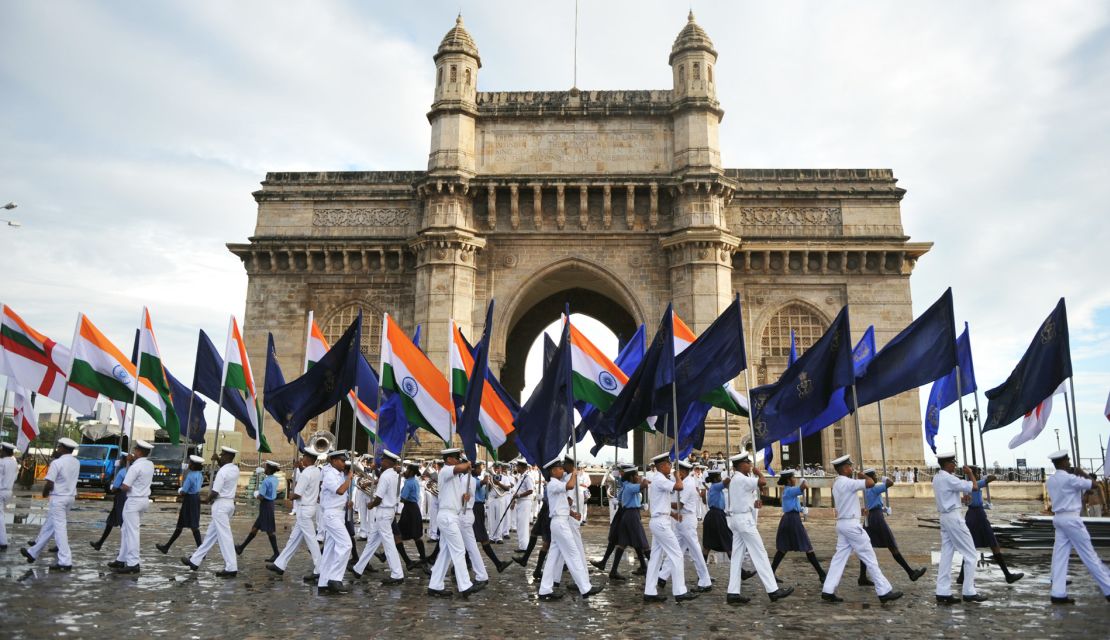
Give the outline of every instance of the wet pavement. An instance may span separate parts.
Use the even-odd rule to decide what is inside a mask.
[[[319,595],[299,578],[312,568],[307,551],[300,550],[283,578],[263,568],[271,549],[262,535],[241,556],[239,577],[225,581],[212,575],[223,565],[215,549],[198,572],[189,572],[177,559],[195,548],[187,531],[166,556],[153,547],[167,538],[176,520],[177,504],[157,501],[146,513],[142,530],[142,574],[117,577],[104,567],[118,552],[118,528],[99,553],[88,546],[99,534],[109,501],[79,499],[71,513],[69,530],[76,568],[70,573],[51,572],[49,554],[30,566],[18,553],[18,545],[35,537],[46,503],[23,491],[6,514],[11,547],[0,556],[0,638],[82,637],[264,638],[271,637],[379,637],[387,635],[505,638],[547,632],[563,637],[623,638],[662,637],[724,638],[744,634],[759,637],[959,638],[972,634],[985,637],[1095,638],[1110,637],[1110,607],[1075,556],[1070,566],[1072,606],[1049,605],[1049,550],[1009,552],[1011,569],[1026,572],[1026,579],[1007,586],[995,564],[982,565],[976,586],[990,601],[976,605],[938,606],[933,599],[940,532],[916,517],[935,517],[932,500],[896,501],[890,521],[909,564],[930,567],[925,577],[913,584],[885,550],[877,550],[885,575],[907,596],[893,604],[879,605],[872,588],[857,586],[858,565],[853,557],[838,592],[847,602],[835,605],[820,601],[821,586],[803,554],[788,554],[778,576],[798,589],[792,597],[771,605],[756,580],[745,581],[743,593],[754,597],[750,605],[725,606],[728,564],[710,563],[714,590],[689,603],[643,604],[643,578],[612,584],[601,594],[585,601],[571,594],[559,602],[538,602],[530,570],[515,565],[499,577],[494,571],[489,588],[469,599],[428,599],[424,574],[410,575],[402,586],[380,587],[381,573],[369,574],[345,595]],[[826,568],[835,546],[834,521],[823,513],[812,513],[807,526],[822,565]],[[607,509],[591,507],[591,517],[583,532],[589,557],[596,558],[604,551]],[[996,523],[1040,509],[1039,503],[1006,502],[996,505],[991,517]],[[232,524],[237,542],[253,523],[256,507],[241,502]],[[759,527],[772,554],[779,510],[766,507]],[[278,506],[278,543],[285,544],[293,518]],[[502,560],[510,557],[514,544],[494,545]],[[696,584],[692,566],[687,562],[687,584]],[[591,568],[595,585],[608,579]]]

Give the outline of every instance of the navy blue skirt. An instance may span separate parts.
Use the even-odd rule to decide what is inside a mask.
[[[616,545],[624,547],[631,547],[646,550],[650,547],[643,528],[639,509],[631,508],[625,508],[614,520],[617,524]]]
[[[703,548],[708,551],[731,553],[733,538],[731,530],[728,525],[727,516],[723,510],[715,507],[709,509],[703,520]]]
[[[199,493],[182,494],[182,501],[177,522],[176,527],[182,529],[199,529],[200,525],[200,514],[201,510]]]
[[[422,518],[418,504],[412,501],[403,501],[401,514],[394,527],[394,532],[396,540],[414,540],[423,538],[423,525]]]
[[[260,500],[259,513],[253,525],[253,528],[265,533],[275,533],[276,527],[274,513],[274,505],[272,500]]]
[[[548,507],[545,500],[540,509],[534,526],[531,531],[531,535],[536,536],[540,536],[546,542],[550,541],[551,537],[550,530],[550,520]],[[505,518],[511,517],[506,514]]]
[[[991,524],[987,518],[984,507],[969,506],[965,518],[965,522],[972,536],[976,548],[985,548],[999,546]]]
[[[866,530],[870,539],[873,548],[897,548],[896,540],[892,532],[885,519],[885,512],[881,509],[873,509],[868,511]]]
[[[607,543],[611,545],[616,545],[617,543],[621,516],[626,509],[622,506],[619,505],[609,525],[609,530],[607,538]]]
[[[813,549],[808,534],[802,521],[800,513],[795,511],[783,512],[776,534],[776,551],[784,553],[794,551],[810,553]]]
[[[114,495],[113,500],[113,505],[107,517],[106,526],[117,527],[122,526],[123,521],[122,516],[123,508],[127,498],[127,494],[121,491],[117,491]]]

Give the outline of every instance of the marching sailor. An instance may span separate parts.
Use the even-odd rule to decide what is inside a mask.
[[[827,576],[816,556],[801,517],[802,506],[801,502],[807,482],[803,479],[798,483],[794,470],[783,470],[777,483],[784,487],[781,499],[782,513],[776,536],[776,554],[771,564],[772,571],[776,572],[779,565],[788,552],[797,551],[805,553],[807,559],[817,572],[819,579],[823,584]]]
[[[417,478],[420,470],[419,464],[412,461],[404,461],[403,466],[403,475],[400,499],[402,505],[399,519],[395,529],[395,542],[399,555],[406,565],[406,569],[411,570],[427,566],[427,561],[423,538],[423,525],[420,508],[420,486]],[[419,560],[411,560],[406,553],[403,542],[413,540],[419,556]]]
[[[7,442],[1,442],[0,447],[0,552],[7,551],[8,542],[4,515],[7,503],[12,500],[12,491],[18,470],[14,457],[15,446]]]
[[[156,548],[165,555],[184,529],[189,529],[192,533],[196,546],[200,546],[201,542],[200,525],[200,492],[203,482],[203,475],[202,470],[204,461],[202,457],[195,455],[188,456],[189,466],[179,489],[181,505],[176,526],[169,540],[164,544],[155,544]]]
[[[348,455],[345,449],[328,452],[328,465],[323,468],[322,473],[319,508],[323,510],[324,546],[319,567],[319,575],[317,583],[319,593],[346,594],[348,590],[342,581],[353,547],[352,537],[346,526],[346,514],[348,506],[349,491],[353,484],[353,466],[348,464]]]
[[[459,477],[457,481],[463,483],[463,490],[462,509],[459,519],[459,529],[466,556],[474,572],[473,593],[485,589],[488,584],[488,574],[478,546],[477,537],[475,531],[476,519],[475,510],[480,507],[484,510],[484,505],[478,505],[477,500],[481,482],[478,471],[480,462],[476,462],[471,465],[470,471],[463,476]],[[469,462],[465,454],[461,454],[460,461]]]
[[[1010,571],[1003,556],[992,526],[987,518],[982,497],[983,491],[971,493],[965,518],[965,523],[971,533],[976,548],[989,547],[992,551],[994,559],[1001,569],[1008,584],[1012,584],[1024,577],[1024,573]],[[984,488],[991,482],[995,481],[996,477],[992,475],[981,477],[979,467],[971,466],[972,470],[979,479],[978,484],[980,489]],[[962,585],[964,576],[962,565],[956,582]]]
[[[726,600],[727,604],[741,604],[749,602],[750,598],[741,595],[742,580],[741,571],[745,553],[749,556],[755,570],[772,602],[786,597],[795,591],[793,587],[778,587],[761,537],[756,526],[755,513],[758,491],[767,484],[758,468],[753,467],[751,454],[746,452],[729,457],[733,472],[721,482],[728,491],[728,521],[733,541],[730,559],[730,578]]]
[[[894,535],[886,521],[885,516],[886,512],[882,496],[895,482],[888,478],[878,479],[876,469],[865,469],[864,474],[874,481],[874,485],[868,488],[864,495],[867,524],[866,529],[873,549],[888,548],[893,558],[906,572],[910,580],[915,582],[925,574],[928,569],[924,567],[913,570],[898,549]],[[861,586],[873,586],[872,582],[867,578],[867,569],[861,559],[860,566],[860,576],[857,583]]]
[[[428,477],[426,486],[427,504],[427,512],[429,524],[428,531],[428,540],[438,542],[439,538],[438,522],[439,490],[438,480],[439,474],[443,467],[443,460],[435,460],[427,471]]]
[[[1045,483],[1052,503],[1055,538],[1051,566],[1051,602],[1055,604],[1073,604],[1075,600],[1067,596],[1067,573],[1071,550],[1074,548],[1105,597],[1110,602],[1110,573],[1093,548],[1090,535],[1079,516],[1084,492],[1091,490],[1094,482],[1090,475],[1079,467],[1071,469],[1068,451],[1060,450],[1048,456],[1056,470]]]
[[[694,465],[685,460],[678,462],[678,475],[684,486],[679,493],[679,508],[680,520],[673,525],[681,551],[690,557],[695,567],[698,578],[698,586],[691,590],[697,593],[709,592],[712,588],[712,582],[697,534],[698,517],[697,519],[698,506],[701,502],[700,485],[691,473],[694,469]],[[664,564],[659,577],[663,581],[669,580],[671,568],[670,564]]]
[[[153,449],[153,445],[143,440],[136,440],[132,453],[133,460],[129,466],[120,491],[128,496],[123,511],[120,548],[116,561],[108,565],[114,572],[122,574],[140,573],[139,543],[142,514],[148,509],[154,470],[153,463],[147,458]]]
[[[267,460],[264,464],[264,476],[259,483],[254,495],[259,501],[259,513],[244,541],[235,547],[236,554],[240,556],[259,531],[266,533],[272,549],[272,555],[266,562],[273,562],[279,554],[276,535],[276,527],[274,509],[274,503],[277,494],[278,480],[275,476],[281,465],[275,461]]]
[[[91,547],[99,551],[113,529],[123,525],[123,509],[127,500],[127,493],[120,490],[128,470],[127,465],[131,460],[130,454],[121,453],[118,459],[115,474],[108,488],[107,492],[113,496],[113,505],[106,519],[100,540],[88,542]]]
[[[400,476],[396,467],[401,463],[401,457],[389,450],[382,450],[380,473],[373,496],[367,505],[369,535],[357,562],[352,571],[357,578],[361,578],[371,558],[381,545],[390,570],[390,576],[380,582],[384,587],[403,583],[404,576],[401,561],[394,538],[393,526],[401,491]]]
[[[584,525],[587,520],[587,516],[588,502],[591,495],[590,487],[592,486],[592,481],[589,474],[585,471],[585,462],[578,462],[577,464],[579,483],[577,489],[580,508],[580,524]]]
[[[546,500],[550,515],[551,548],[544,564],[538,593],[540,600],[555,600],[564,596],[564,592],[554,592],[553,586],[557,578],[561,576],[564,564],[569,571],[581,596],[585,598],[602,592],[604,585],[592,586],[585,564],[572,530],[577,527],[578,514],[571,509],[569,494],[574,491],[577,484],[576,473],[567,473],[561,457],[557,457],[544,465],[545,470],[550,470],[551,478],[546,487]]]
[[[42,492],[43,498],[49,498],[47,514],[34,544],[30,549],[23,548],[20,551],[30,564],[34,562],[52,537],[58,550],[56,563],[51,568],[69,572],[72,568],[72,557],[67,534],[67,523],[68,513],[76,497],[76,490],[80,467],[80,463],[74,454],[79,445],[70,438],[60,438],[55,451],[55,459],[50,463]]]
[[[510,561],[501,561],[497,556],[490,541],[486,518],[486,505],[490,497],[490,488],[493,484],[492,474],[485,473],[483,469],[484,462],[478,461],[473,464],[472,474],[475,478],[472,534],[475,545],[480,545],[482,549],[494,564],[499,574],[514,563]],[[471,564],[477,567],[477,563],[472,557]],[[467,533],[464,527],[463,533],[465,538]],[[470,542],[467,538],[468,554]]]
[[[316,515],[319,501],[321,470],[316,465],[318,458],[316,453],[303,448],[298,463],[299,471],[291,497],[294,503],[295,521],[287,543],[275,560],[266,564],[267,569],[280,575],[284,573],[290,560],[301,543],[308,549],[313,563],[312,573],[304,578],[306,582],[316,582],[319,578],[321,552],[316,540]]]
[[[848,454],[831,461],[838,475],[834,481],[832,490],[836,513],[837,547],[823,585],[821,599],[830,602],[840,602],[844,601],[835,592],[850,556],[854,552],[865,565],[874,583],[876,592],[881,602],[886,603],[902,597],[902,592],[894,590],[881,571],[869,538],[860,523],[860,503],[857,493],[873,486],[875,481],[861,473],[853,479],[853,464]]]
[[[647,478],[650,484],[648,488],[651,516],[649,525],[652,533],[652,544],[643,598],[645,602],[662,602],[667,599],[657,593],[660,579],[660,569],[664,559],[671,565],[672,585],[672,593],[678,603],[696,598],[700,594],[687,591],[685,584],[682,552],[677,539],[674,526],[677,521],[681,521],[683,515],[673,507],[672,501],[675,492],[682,492],[684,486],[681,477],[673,480],[669,477],[671,472],[670,453],[664,453],[654,457],[655,471]]]
[[[216,572],[217,577],[235,577],[237,573],[237,557],[230,522],[235,510],[235,497],[238,485],[239,469],[234,460],[238,452],[230,447],[221,447],[219,457],[220,467],[212,481],[206,503],[212,505],[210,521],[203,540],[192,556],[181,557],[181,562],[193,571],[197,570],[207,554],[218,543],[221,555],[225,561],[224,569]]]
[[[933,490],[939,517],[941,536],[941,553],[938,568],[936,595],[937,602],[943,604],[955,604],[960,600],[951,594],[951,567],[954,553],[958,551],[963,559],[964,580],[962,590],[964,602],[981,602],[988,599],[984,596],[977,594],[975,587],[975,568],[978,554],[971,534],[960,512],[962,494],[979,493],[979,486],[974,474],[968,465],[963,467],[966,480],[961,480],[953,474],[956,467],[956,452],[938,452],[937,457],[941,469],[933,479]]]
[[[467,482],[470,477],[470,463],[461,461],[461,448],[446,448],[440,452],[445,464],[438,474],[437,483],[439,490],[437,521],[440,541],[428,588],[428,595],[440,597],[450,597],[453,593],[444,587],[448,566],[454,567],[455,579],[460,595],[467,596],[477,591],[470,579],[466,563],[465,550],[460,521],[467,496]]]
[[[532,516],[533,498],[535,487],[532,476],[529,472],[528,465],[524,458],[517,461],[517,472],[519,476],[517,483],[517,488],[513,496],[512,513],[514,519],[518,542],[517,551],[522,552],[526,551],[528,546],[530,521]]]
[[[610,524],[606,552],[600,560],[590,563],[603,572],[610,555],[615,552],[613,568],[609,572],[610,581],[627,581],[627,576],[619,573],[620,562],[626,548],[630,546],[635,550],[640,566],[634,573],[638,575],[646,575],[647,569],[646,553],[649,547],[646,535],[643,529],[640,514],[642,507],[642,488],[647,485],[639,480],[637,467],[632,464],[621,464],[616,471],[622,474],[617,478],[611,503],[619,506]]]
[[[710,552],[719,552],[731,556],[733,542],[733,538],[726,513],[727,508],[724,490],[725,486],[721,478],[722,473],[720,469],[709,469],[707,476],[708,488],[706,492],[707,512],[703,521],[703,551],[706,561]]]

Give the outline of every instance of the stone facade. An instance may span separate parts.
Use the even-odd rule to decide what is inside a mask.
[[[804,350],[845,304],[851,304],[855,335],[874,323],[880,346],[912,319],[909,274],[930,243],[911,243],[901,227],[900,202],[904,194],[889,169],[729,169],[721,166],[718,129],[724,113],[716,98],[714,45],[691,15],[672,47],[673,87],[664,91],[478,92],[481,61],[474,41],[459,19],[434,56],[437,80],[430,112],[431,144],[426,171],[270,173],[254,195],[259,205],[256,231],[248,243],[228,246],[243,262],[249,281],[244,329],[249,350],[264,354],[267,332],[273,332],[283,368],[298,372],[303,356],[307,311],[311,310],[332,340],[360,307],[366,315],[363,350],[376,361],[381,312],[389,311],[408,331],[423,325],[423,347],[435,363],[447,369],[447,322],[454,317],[468,337],[480,334],[487,300],[497,299],[491,361],[511,393],[522,390],[525,352],[544,326],[556,319],[565,301],[626,337],[642,322],[652,331],[668,301],[695,332],[705,329],[739,291],[744,299],[752,386],[773,380],[786,366],[780,334],[794,323],[808,327],[799,344]],[[892,465],[923,464],[917,392],[910,392],[883,404],[888,458]],[[806,461],[827,461],[847,448],[855,452],[854,429],[841,424],[806,441]],[[865,462],[877,462],[880,450],[875,406],[861,411]],[[722,416],[711,415],[706,449],[724,449]],[[747,422],[733,420],[729,435],[733,449],[748,432]],[[659,444],[640,442],[637,454],[652,453]],[[798,451],[777,452],[795,463]]]

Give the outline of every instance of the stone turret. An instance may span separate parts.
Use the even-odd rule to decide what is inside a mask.
[[[723,113],[716,98],[715,71],[717,53],[710,38],[696,22],[691,10],[687,23],[676,38],[669,57],[673,78],[673,106],[675,113],[675,138],[674,163],[676,172],[695,171],[719,171],[721,166],[718,130]]]
[[[428,168],[433,174],[441,172],[460,173],[468,177],[474,174],[474,155],[477,79],[481,63],[477,47],[472,37],[466,29],[460,13],[456,20],[455,26],[446,33],[433,59],[436,65],[436,81],[433,104],[427,118],[432,126],[431,145]]]

